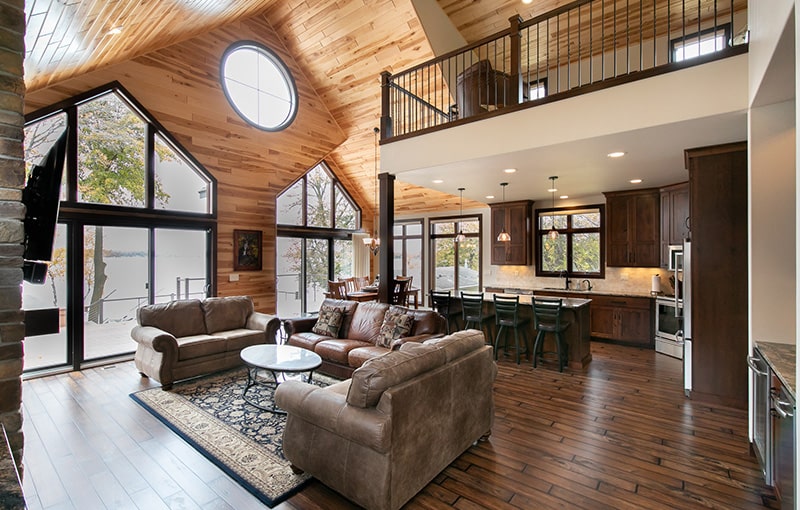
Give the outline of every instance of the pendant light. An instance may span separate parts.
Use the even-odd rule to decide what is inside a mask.
[[[460,191],[460,207],[459,232],[455,239],[455,243],[460,243],[466,241],[466,237],[463,232],[463,225],[461,219],[463,215],[463,192],[466,188],[461,187],[457,189]]]
[[[363,239],[363,243],[369,248],[373,256],[378,254],[380,246],[380,240],[378,232],[378,224],[379,220],[378,213],[378,191],[377,162],[378,138],[379,128],[375,126],[374,131],[374,177],[375,181],[374,194],[374,204],[375,210],[373,221],[373,237],[368,237]]]
[[[555,211],[554,200],[554,194],[556,190],[555,185],[555,181],[559,176],[552,176],[549,178],[551,181],[551,186],[550,190],[552,195],[552,209],[550,217],[551,217],[551,228],[548,233],[548,237],[553,240],[557,239],[560,233],[555,229],[554,222]]]
[[[497,238],[497,241],[502,242],[510,242],[511,238],[510,234],[506,231],[505,226],[505,215],[504,213],[503,227]],[[509,184],[506,182],[500,183],[503,190],[502,201],[503,205],[505,202],[505,187]]]

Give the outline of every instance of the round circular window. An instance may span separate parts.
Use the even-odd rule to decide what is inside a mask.
[[[229,47],[223,56],[221,66],[222,84],[226,97],[238,114],[249,123],[263,130],[276,131],[286,128],[295,118],[297,111],[297,90],[293,79],[288,69],[279,57],[269,49],[255,42],[248,41],[237,43]]]

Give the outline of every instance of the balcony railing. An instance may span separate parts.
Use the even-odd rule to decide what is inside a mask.
[[[527,107],[741,53],[747,49],[747,0],[579,0],[524,22],[517,16],[510,18],[509,28],[470,45],[393,75],[387,72],[382,73],[382,139],[404,137]]]

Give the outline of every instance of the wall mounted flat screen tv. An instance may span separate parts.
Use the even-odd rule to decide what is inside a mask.
[[[24,227],[23,279],[28,282],[40,284],[44,283],[47,270],[47,263],[51,260],[60,200],[60,194],[67,140],[67,130],[65,130],[50,149],[41,162],[32,168],[22,195],[22,201],[26,208]]]

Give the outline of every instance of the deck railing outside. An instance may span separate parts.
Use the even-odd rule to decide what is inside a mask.
[[[747,33],[747,0],[579,0],[527,21],[515,16],[511,18],[509,28],[470,45],[394,75],[382,73],[382,138],[386,139],[434,129],[454,122],[463,123],[472,118],[481,118],[503,109],[526,107],[567,97],[578,93],[734,55],[746,51]]]

